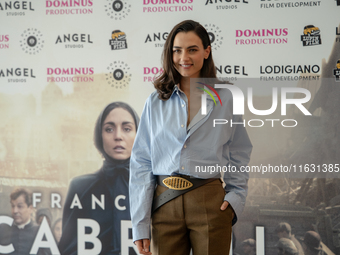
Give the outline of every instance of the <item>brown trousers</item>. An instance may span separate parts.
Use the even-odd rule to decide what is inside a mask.
[[[232,223],[232,209],[230,206],[224,211],[219,210],[224,200],[225,192],[219,179],[204,185],[186,193],[174,199],[157,209],[152,216],[151,251],[153,255],[189,255],[191,247],[194,255],[228,255],[230,246]],[[156,190],[156,196],[168,189],[159,185]]]

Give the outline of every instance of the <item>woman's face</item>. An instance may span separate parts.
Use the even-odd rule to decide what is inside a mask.
[[[108,114],[103,123],[102,130],[103,147],[105,152],[114,159],[119,160],[124,160],[130,158],[132,148],[136,133],[136,129],[134,120],[130,113],[126,110],[122,108],[115,108]]]
[[[191,31],[187,32],[180,32],[175,36],[173,44],[173,60],[175,69],[180,73],[182,77],[193,78],[200,78],[200,72],[203,66],[204,60],[208,58],[210,53],[210,46],[207,47],[207,49],[204,49],[202,41],[199,36],[197,36],[195,32]]]

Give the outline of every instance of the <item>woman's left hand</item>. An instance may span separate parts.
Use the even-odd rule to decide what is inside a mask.
[[[220,208],[220,210],[224,211],[225,210],[226,210],[229,205],[229,202],[225,201],[224,201]],[[232,218],[234,218],[235,214],[233,208],[232,211]]]

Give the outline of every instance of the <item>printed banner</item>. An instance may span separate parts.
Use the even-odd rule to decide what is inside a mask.
[[[214,128],[230,128],[238,124],[246,129],[253,146],[250,163],[242,171],[249,173],[248,192],[245,208],[234,227],[231,254],[277,254],[281,249],[302,254],[306,240],[319,234],[324,254],[340,254],[340,137],[340,38],[339,1],[232,0],[141,0],[137,1],[117,0],[96,1],[84,0],[0,1],[0,254],[111,254],[134,255],[138,253],[133,241],[128,190],[130,154],[145,101],[154,90],[152,81],[163,72],[162,51],[168,35],[173,26],[185,19],[196,20],[205,27],[210,37],[212,54],[219,80],[191,80],[196,95],[190,102],[198,114],[209,115],[207,101],[216,107],[226,104],[237,118],[220,117],[213,119],[207,131],[211,132],[210,148],[223,139],[214,135]],[[191,166],[191,171],[196,172],[234,175],[238,170],[229,164],[205,164]]]

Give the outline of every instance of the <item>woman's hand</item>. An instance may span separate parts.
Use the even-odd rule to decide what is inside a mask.
[[[136,240],[135,243],[140,254],[150,255],[153,254],[149,251],[150,241],[149,239],[142,239],[140,240]]]
[[[220,208],[220,210],[224,211],[225,210],[226,210],[229,205],[229,202],[225,201],[224,201]],[[233,208],[232,211],[232,220],[234,218],[235,214]]]

